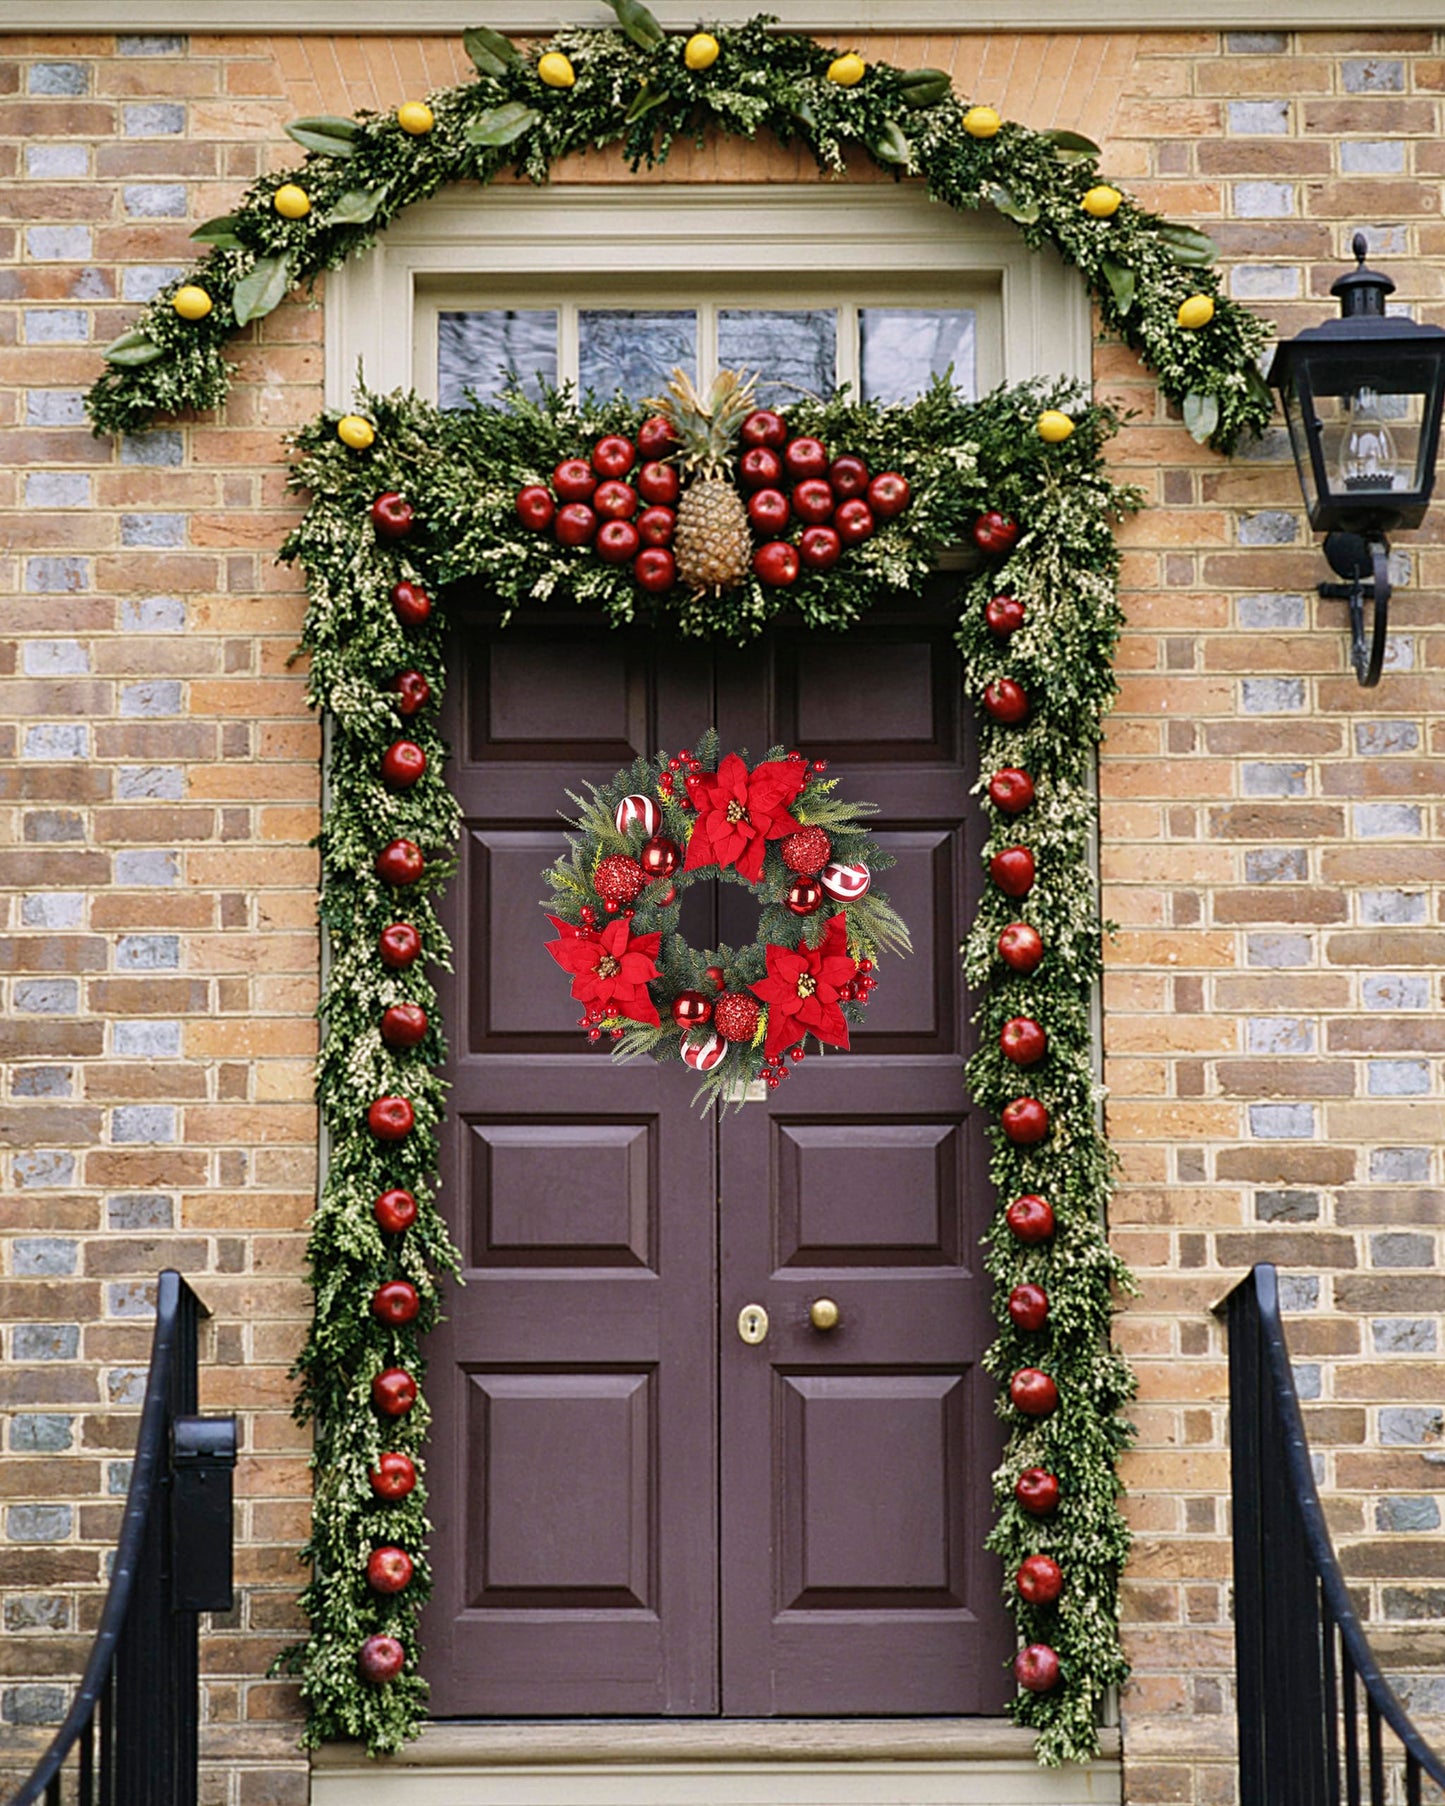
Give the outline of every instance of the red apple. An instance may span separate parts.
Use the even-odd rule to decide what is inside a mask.
[[[393,586],[390,598],[394,612],[403,626],[410,628],[419,627],[425,624],[432,612],[432,600],[419,585],[403,580]]]
[[[680,476],[675,466],[661,461],[653,461],[643,465],[636,480],[637,489],[646,503],[674,507],[680,496]]]
[[[403,1140],[414,1126],[415,1118],[413,1107],[407,1099],[394,1095],[384,1095],[377,1098],[368,1106],[367,1121],[370,1131],[379,1140],[393,1142]]]
[[[773,587],[787,587],[796,581],[800,570],[799,556],[795,548],[786,542],[775,541],[761,546],[753,556],[753,569],[763,583]]]
[[[974,523],[973,538],[978,548],[988,556],[1002,556],[1012,549],[1018,537],[1019,529],[1016,521],[995,509],[990,509],[981,514]]]
[[[1060,1496],[1059,1482],[1054,1474],[1040,1467],[1033,1467],[1023,1471],[1015,1483],[1014,1495],[1021,1508],[1031,1515],[1041,1517],[1049,1515],[1057,1508]]]
[[[746,450],[739,461],[739,476],[745,488],[754,489],[777,487],[783,479],[783,461],[776,451],[766,446],[754,446]]]
[[[1035,1194],[1024,1194],[1013,1200],[1006,1209],[1005,1218],[1009,1229],[1016,1239],[1028,1245],[1038,1244],[1049,1239],[1055,1231],[1055,1216],[1051,1205],[1043,1198]]]
[[[395,1188],[380,1194],[375,1201],[373,1209],[376,1220],[384,1232],[391,1234],[403,1233],[416,1220],[418,1208],[414,1195],[405,1189]]]
[[[849,500],[840,504],[833,517],[833,524],[844,546],[851,546],[862,543],[869,538],[874,530],[874,517],[867,503],[860,500]]]
[[[411,740],[398,740],[391,745],[383,756],[381,769],[384,781],[391,789],[405,789],[417,782],[426,771],[427,761],[425,753],[421,746]]]
[[[986,622],[991,632],[1000,637],[1007,637],[1020,629],[1024,624],[1026,616],[1023,604],[1014,596],[1003,594],[992,597],[985,607]]]
[[[1043,1288],[1035,1284],[1025,1283],[1014,1287],[1009,1296],[1007,1307],[1010,1318],[1018,1329],[1029,1332],[1034,1332],[1042,1328],[1047,1319],[1049,1306],[1047,1295]]]
[[[593,509],[581,502],[570,502],[559,510],[554,526],[554,534],[560,544],[575,548],[589,544],[597,528],[597,517]]]
[[[398,492],[386,492],[375,498],[371,506],[370,516],[377,534],[382,538],[394,540],[401,539],[411,530],[415,520],[414,509]]]
[[[867,500],[875,515],[881,519],[893,519],[907,508],[911,499],[911,490],[907,480],[900,474],[892,471],[881,473],[874,477],[868,487]]]
[[[1060,1678],[1060,1663],[1056,1652],[1047,1644],[1035,1643],[1027,1646],[1016,1655],[1013,1666],[1014,1675],[1019,1686],[1029,1691],[1043,1693],[1055,1688]]]
[[[396,1594],[402,1592],[413,1578],[414,1564],[411,1556],[399,1547],[388,1545],[373,1550],[368,1558],[366,1573],[368,1583],[373,1590],[385,1594]]]
[[[861,499],[866,497],[869,481],[869,472],[862,458],[847,454],[834,458],[829,468],[828,480],[835,495],[839,500]]]
[[[380,1322],[390,1327],[398,1327],[414,1320],[420,1311],[420,1299],[416,1288],[408,1281],[397,1279],[382,1284],[373,1293],[370,1306],[372,1315]]]
[[[832,568],[837,562],[841,554],[842,544],[838,533],[833,527],[826,525],[809,526],[800,537],[798,548],[801,561],[809,569],[824,570]]]
[[[421,942],[419,932],[410,923],[394,923],[384,929],[378,939],[378,950],[383,963],[392,969],[403,970],[410,966],[421,953]]]
[[[993,774],[988,783],[988,795],[993,804],[1006,814],[1015,815],[1030,807],[1035,799],[1034,782],[1028,773],[1018,768],[1006,767]]]
[[[659,504],[644,509],[635,522],[640,544],[644,547],[666,548],[672,544],[676,523],[676,514],[671,508]]]
[[[806,524],[823,524],[831,519],[836,504],[834,494],[828,482],[822,479],[806,479],[795,486],[792,492],[791,503],[794,513]]]
[[[601,483],[594,494],[591,505],[598,516],[604,519],[631,520],[638,510],[638,492],[630,485],[622,481],[610,479]]]
[[[1029,704],[1027,694],[1021,685],[1011,679],[1003,678],[991,682],[984,691],[982,701],[985,712],[998,724],[1010,726],[1020,724],[1028,718]]]
[[[427,1033],[428,1019],[425,1009],[416,1003],[404,1002],[391,1005],[383,1011],[380,1026],[381,1039],[389,1046],[403,1048],[414,1047],[422,1041]]]
[[[633,560],[640,551],[640,539],[637,529],[630,521],[614,518],[605,521],[597,532],[595,546],[598,557],[610,564],[619,564]]]
[[[554,498],[545,486],[538,484],[529,484],[519,491],[515,503],[517,515],[524,526],[533,531],[543,531],[552,524],[556,511]]]
[[[370,1389],[372,1401],[378,1411],[389,1417],[399,1417],[408,1413],[416,1403],[418,1391],[414,1378],[403,1368],[387,1368],[373,1378]]]
[[[598,479],[591,466],[585,459],[574,458],[563,461],[556,466],[553,473],[552,485],[558,497],[565,503],[583,503],[589,500],[597,487]]]
[[[1062,1590],[1063,1575],[1058,1563],[1048,1556],[1041,1554],[1034,1554],[1025,1558],[1016,1573],[1016,1587],[1020,1596],[1031,1605],[1046,1605],[1057,1601]]]
[[[676,581],[676,564],[672,551],[660,546],[646,546],[638,555],[633,566],[634,576],[639,586],[648,594],[661,594],[671,589]]]
[[[1009,1387],[1010,1401],[1017,1410],[1030,1417],[1043,1417],[1049,1415],[1057,1408],[1059,1400],[1057,1387],[1051,1376],[1037,1368],[1027,1367],[1017,1371],[1011,1378]]]
[[[1028,847],[1016,846],[1000,850],[991,857],[989,867],[991,879],[1005,895],[1016,899],[1024,897],[1032,887],[1036,876],[1034,856]]]
[[[395,1681],[405,1666],[405,1653],[402,1644],[396,1638],[382,1634],[373,1634],[364,1641],[358,1653],[357,1662],[362,1678],[373,1684],[382,1685]]]
[[[747,509],[750,523],[757,532],[775,537],[785,530],[792,513],[787,496],[781,490],[769,487],[757,490],[748,498]]]
[[[787,426],[782,416],[771,409],[756,409],[744,419],[740,431],[742,442],[748,446],[764,446],[779,450],[787,443]]]
[[[665,416],[658,415],[647,418],[636,433],[636,443],[639,455],[647,461],[661,460],[677,449],[677,442],[671,421]]]
[[[797,483],[809,478],[825,478],[829,467],[828,451],[818,439],[810,437],[799,437],[789,441],[784,450],[784,466],[790,481]]]
[[[1048,1047],[1047,1034],[1040,1024],[1032,1018],[1020,1016],[1009,1019],[1000,1030],[999,1044],[1004,1055],[1016,1065],[1023,1067],[1033,1066],[1043,1059]]]
[[[417,1477],[415,1465],[409,1456],[390,1450],[380,1455],[376,1466],[369,1474],[370,1487],[376,1496],[389,1502],[395,1502],[409,1495],[415,1486]]]
[[[608,435],[599,441],[593,450],[591,460],[592,466],[603,478],[621,478],[631,469],[636,458],[636,449],[631,441],[620,435]]]
[[[1044,1105],[1036,1099],[1026,1096],[1013,1099],[1001,1112],[1001,1125],[1007,1138],[1017,1145],[1031,1146],[1042,1142],[1049,1132],[1050,1120],[1048,1112]]]
[[[413,669],[408,669],[397,674],[392,680],[391,689],[396,697],[396,707],[402,716],[409,718],[420,712],[431,700],[432,692],[428,681],[422,673]]]
[[[386,883],[401,887],[416,883],[423,876],[425,861],[421,849],[410,839],[398,838],[388,843],[377,856],[375,863],[376,874]]]
[[[1030,925],[1019,921],[1008,925],[999,935],[997,947],[1001,959],[1011,970],[1023,974],[1031,973],[1042,961],[1044,949],[1041,935]]]

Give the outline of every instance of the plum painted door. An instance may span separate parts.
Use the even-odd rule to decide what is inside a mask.
[[[1009,1641],[996,1564],[982,1552],[998,1438],[979,1357],[988,1340],[988,1285],[976,1258],[988,1204],[961,1081],[967,1031],[956,950],[967,919],[968,752],[946,597],[881,615],[841,638],[779,629],[747,653],[543,615],[494,631],[477,615],[456,636],[448,729],[465,821],[460,872],[448,900],[457,971],[445,988],[453,1089],[442,1182],[466,1277],[430,1347],[435,1594],[422,1625],[435,1716],[940,1714],[997,1711]],[[711,720],[727,745],[801,744],[880,808],[897,865],[884,882],[914,930],[915,957],[889,963],[852,1056],[805,1063],[778,1092],[718,1122],[691,1109],[692,1077],[680,1069],[613,1065],[582,1043],[561,977],[543,950],[540,871],[557,849],[566,792],[660,746],[679,747]],[[696,941],[752,939],[751,903],[731,887],[694,889],[684,929]],[[750,1346],[738,1336],[738,1311],[755,1302],[770,1313],[768,1339]],[[814,1329],[808,1306],[827,1296],[842,1313],[834,1330]]]

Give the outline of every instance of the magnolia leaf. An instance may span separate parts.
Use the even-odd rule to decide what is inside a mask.
[[[522,56],[505,36],[484,27],[476,27],[463,31],[463,46],[480,73],[497,77],[503,76],[509,67],[518,67],[523,61]]]
[[[1068,130],[1054,129],[1041,134],[1052,146],[1061,161],[1074,162],[1100,155],[1100,147],[1085,136]]]
[[[469,124],[464,135],[468,143],[479,146],[500,147],[512,143],[540,121],[541,115],[523,103],[514,101],[487,111]]]
[[[654,50],[664,41],[665,33],[655,17],[640,0],[607,0],[618,19],[624,34],[641,49],[648,51]]]
[[[1102,271],[1108,285],[1116,311],[1122,317],[1128,314],[1134,301],[1136,288],[1136,276],[1134,271],[1109,259],[1102,261]]]
[[[277,307],[290,287],[290,259],[281,255],[258,259],[251,270],[237,285],[232,297],[232,310],[238,325],[243,326],[253,319],[264,317]]]
[[[103,354],[106,361],[115,365],[128,368],[146,365],[164,356],[164,350],[142,330],[137,328],[122,334],[105,347]]]
[[[1176,261],[1187,265],[1202,266],[1212,263],[1217,255],[1217,246],[1211,238],[1189,226],[1166,222],[1158,228],[1158,235],[1164,242],[1166,250]]]
[[[345,192],[319,221],[322,226],[365,224],[374,218],[386,196],[388,189],[384,186],[374,191],[354,190]]]
[[[894,166],[907,167],[911,161],[912,152],[910,143],[894,121],[885,122],[879,137],[872,143],[871,148],[879,160]]]
[[[305,149],[321,154],[341,158],[354,155],[355,146],[353,142],[359,129],[355,120],[330,115],[303,118],[292,122],[285,127],[286,134]]]
[[[818,123],[816,113],[810,101],[802,97],[797,97],[789,101],[789,110],[793,118],[808,132],[816,132]]]
[[[1272,409],[1274,404],[1273,392],[1260,371],[1252,362],[1245,365],[1245,375],[1246,387],[1251,397]]]
[[[1218,426],[1220,412],[1218,399],[1212,395],[1191,392],[1184,397],[1182,408],[1184,423],[1192,438],[1198,443],[1203,444],[1208,440]]]
[[[191,232],[190,236],[192,240],[221,248],[243,248],[243,242],[235,233],[234,228],[241,216],[237,214],[229,214],[208,220]]]
[[[1032,224],[1040,218],[1040,205],[1033,201],[1019,202],[1009,189],[999,182],[988,187],[987,198],[997,211],[1021,224]]]
[[[663,90],[652,90],[647,84],[643,84],[635,95],[624,116],[624,124],[630,124],[643,117],[671,97]]]
[[[916,110],[932,106],[950,97],[953,91],[951,78],[946,71],[932,68],[920,68],[904,72],[899,79],[900,98],[907,107]]]

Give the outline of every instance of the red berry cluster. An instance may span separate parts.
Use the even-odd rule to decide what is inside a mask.
[[[750,493],[747,508],[753,529],[764,542],[754,554],[753,570],[762,582],[776,588],[794,584],[803,570],[827,571],[837,563],[844,549],[866,541],[880,520],[894,519],[908,506],[912,492],[906,478],[893,470],[872,476],[862,458],[847,453],[833,458],[820,440],[806,436],[790,438],[784,417],[771,409],[757,409],[745,419],[740,434],[744,447],[738,462],[739,481]],[[795,519],[801,529],[793,541],[781,537]]]

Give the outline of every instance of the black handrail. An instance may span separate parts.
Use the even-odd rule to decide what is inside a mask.
[[[1445,1790],[1445,1762],[1426,1745],[1375,1660],[1351,1602],[1321,1507],[1281,1317],[1275,1266],[1260,1262],[1216,1308],[1228,1318],[1239,1792],[1243,1806],[1376,1806],[1386,1801],[1389,1769],[1403,1767],[1406,1806],[1420,1806],[1423,1776]],[[1402,1748],[1387,1759],[1382,1731],[1387,1725]],[[1359,1688],[1364,1695],[1364,1748],[1361,1737]]]
[[[159,1274],[151,1358],[133,1467],[106,1600],[84,1673],[69,1713],[10,1806],[60,1806],[66,1773],[73,1773],[76,1806],[196,1806],[198,1762],[198,1611],[231,1606],[231,1467],[234,1463],[234,1419],[197,1419],[197,1320],[209,1314],[179,1272],[169,1269]]]

